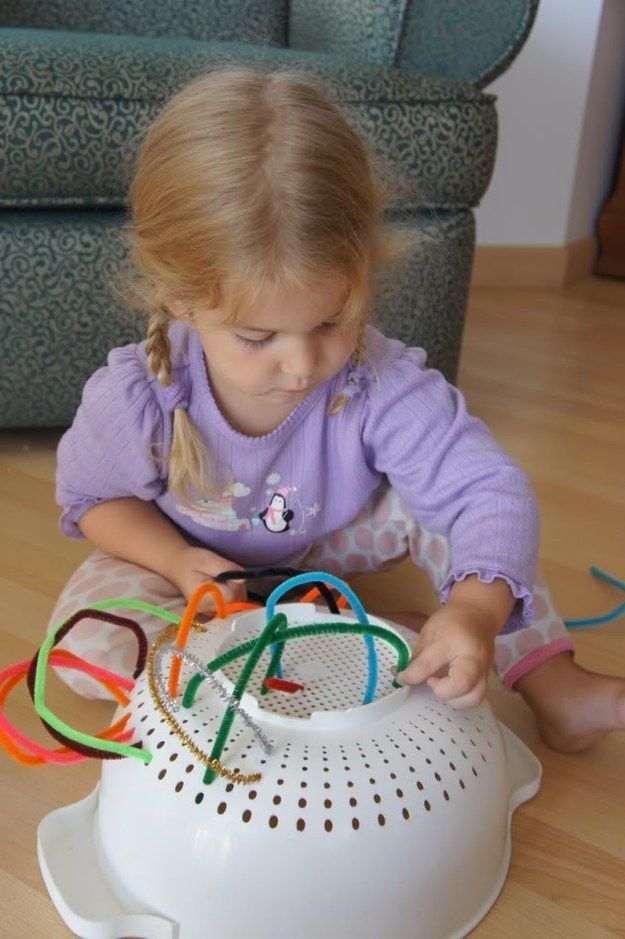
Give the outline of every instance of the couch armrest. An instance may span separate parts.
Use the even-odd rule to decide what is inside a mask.
[[[291,48],[329,53],[363,64],[391,67],[413,71],[425,76],[460,81],[483,88],[508,67],[525,43],[536,15],[539,0],[404,0],[291,0],[287,43]]]

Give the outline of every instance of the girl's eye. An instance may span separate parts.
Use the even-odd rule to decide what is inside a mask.
[[[248,347],[254,349],[258,349],[270,341],[275,334],[271,334],[267,337],[260,340],[252,340],[234,333],[235,339],[239,341]],[[320,325],[319,329],[330,330],[338,326],[338,322],[325,322]]]
[[[271,334],[270,336],[260,340],[252,340],[234,333],[235,339],[239,341],[250,348],[257,349],[261,347],[267,343],[272,338]]]

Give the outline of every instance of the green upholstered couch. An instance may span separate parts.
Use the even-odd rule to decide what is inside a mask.
[[[228,62],[278,68],[295,62],[320,79],[378,153],[395,165],[410,185],[391,210],[391,217],[418,227],[424,235],[402,278],[380,277],[374,310],[381,329],[409,343],[427,348],[430,363],[455,381],[474,245],[473,210],[487,188],[493,168],[497,136],[495,97],[480,90],[509,65],[527,38],[539,0],[193,0],[0,0],[0,427],[63,426],[71,423],[85,379],[105,361],[109,348],[142,338],[141,325],[124,316],[104,281],[125,254],[119,228],[124,218],[124,145],[151,120],[166,98],[200,73]]]

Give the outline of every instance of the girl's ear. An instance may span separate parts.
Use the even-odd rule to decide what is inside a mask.
[[[174,317],[180,319],[185,318],[189,319],[189,306],[178,296],[165,291],[160,296],[161,301]]]
[[[150,277],[150,285],[155,302],[169,314],[179,319],[184,317],[189,318],[189,302],[182,293],[174,291],[171,287],[155,276]]]

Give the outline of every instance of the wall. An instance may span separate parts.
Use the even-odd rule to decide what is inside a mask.
[[[562,245],[594,235],[596,218],[613,184],[625,114],[625,0],[541,0],[535,23],[527,43],[509,70],[486,89],[498,96],[500,136],[494,175],[488,190],[476,212],[478,245]]]

